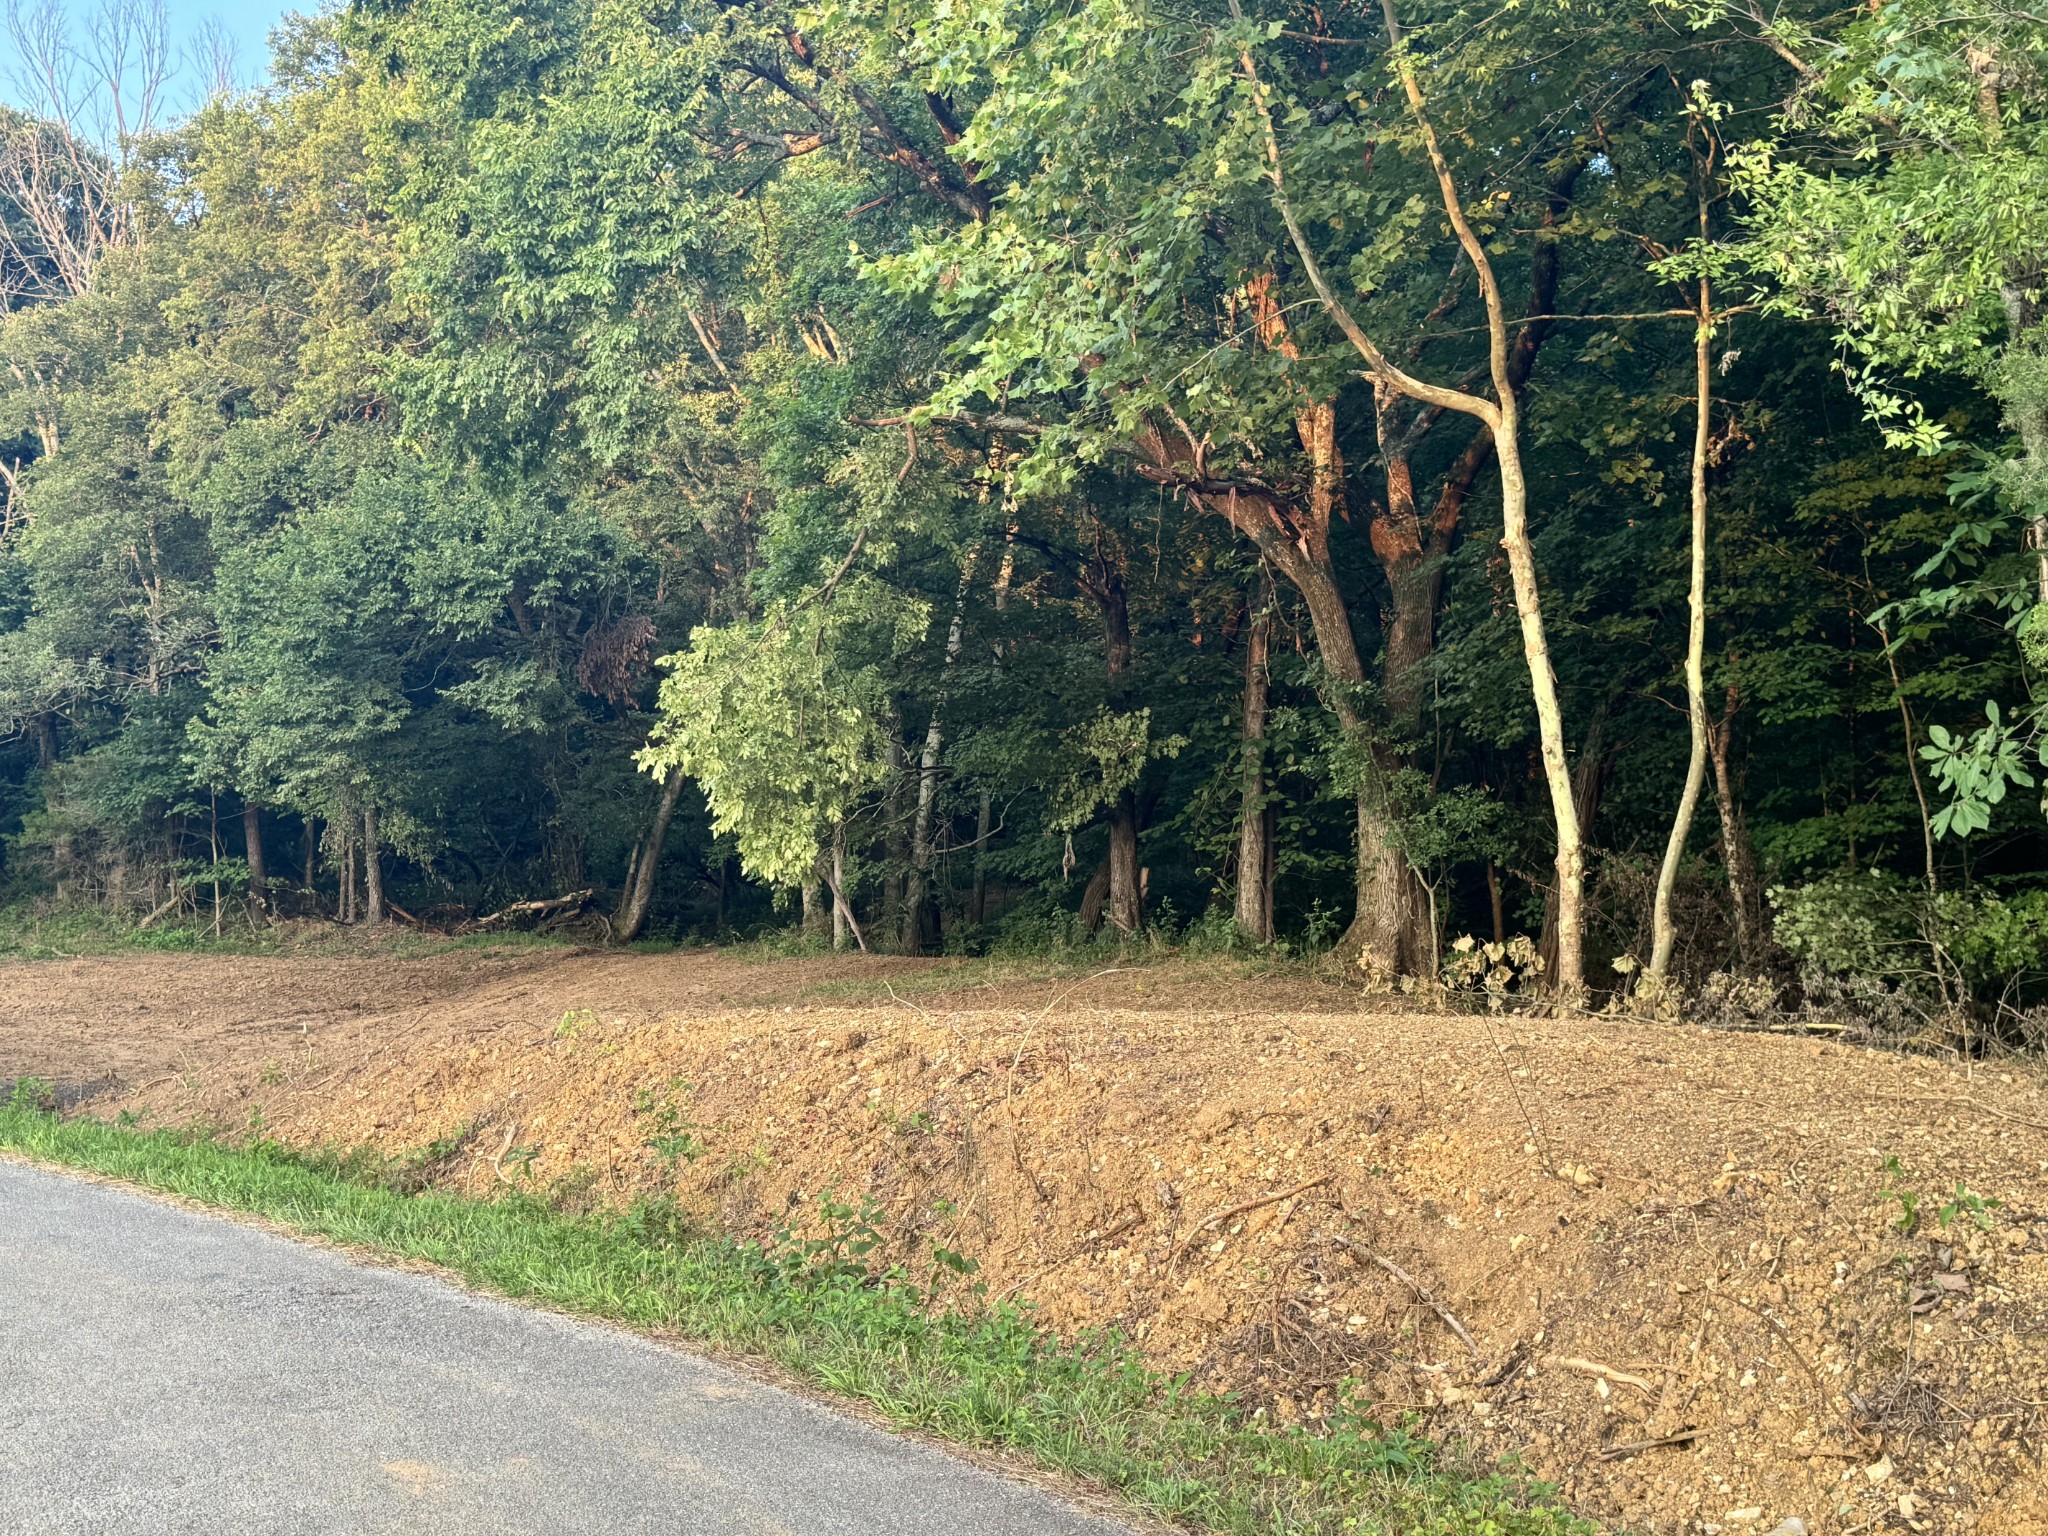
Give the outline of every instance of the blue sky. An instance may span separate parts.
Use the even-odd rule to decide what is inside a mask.
[[[250,86],[263,80],[268,61],[267,35],[272,27],[289,11],[318,9],[318,0],[301,0],[296,5],[272,0],[164,0],[174,70],[167,90],[166,117],[183,116],[204,89],[204,75],[191,63],[191,48],[212,22],[233,45],[239,83]],[[101,4],[103,0],[57,0],[61,8],[73,19],[74,27]],[[0,65],[0,101],[22,105],[22,92],[6,67]],[[27,0],[23,9],[32,9],[36,0]]]
[[[260,81],[268,58],[266,39],[269,31],[287,11],[318,9],[316,0],[304,0],[295,6],[282,3],[220,3],[216,0],[166,0],[166,9],[173,38],[181,40],[193,34],[209,18],[217,20],[234,43],[244,84]]]

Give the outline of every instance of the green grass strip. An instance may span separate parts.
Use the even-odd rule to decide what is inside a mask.
[[[405,1165],[367,1154],[305,1155],[272,1143],[169,1130],[142,1131],[48,1112],[43,1087],[25,1081],[0,1108],[0,1148],[267,1219],[297,1232],[441,1266],[482,1290],[646,1329],[658,1329],[782,1366],[799,1378],[879,1409],[893,1424],[1015,1453],[1118,1491],[1138,1508],[1197,1529],[1260,1536],[1377,1532],[1389,1536],[1583,1536],[1596,1528],[1559,1510],[1541,1485],[1357,1414],[1324,1433],[1268,1425],[1227,1400],[1197,1394],[1143,1363],[1111,1335],[1063,1343],[1015,1305],[991,1306],[939,1256],[933,1271],[953,1278],[953,1290],[936,1295],[898,1273],[871,1274],[862,1262],[874,1239],[870,1214],[828,1204],[828,1238],[760,1246],[697,1230],[672,1203],[643,1203],[625,1212],[572,1216],[526,1193],[484,1201],[420,1187]]]

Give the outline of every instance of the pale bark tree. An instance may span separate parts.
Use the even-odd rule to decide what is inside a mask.
[[[1550,797],[1556,837],[1555,874],[1557,965],[1553,978],[1560,998],[1571,1004],[1583,998],[1583,904],[1584,856],[1555,674],[1550,655],[1528,523],[1528,492],[1521,457],[1520,403],[1512,375],[1513,337],[1501,290],[1484,245],[1468,222],[1450,166],[1442,151],[1391,0],[1381,0],[1384,23],[1410,113],[1432,169],[1446,217],[1478,281],[1487,317],[1488,367],[1494,392],[1489,396],[1424,381],[1398,365],[1370,337],[1328,281],[1289,200],[1279,142],[1264,84],[1249,53],[1241,58],[1263,126],[1269,178],[1277,207],[1305,272],[1324,309],[1362,359],[1374,385],[1413,400],[1472,416],[1489,428],[1500,479],[1503,511],[1502,546],[1507,556],[1524,653],[1538,722],[1543,772]]]
[[[629,942],[637,938],[643,930],[650,910],[663,849],[684,780],[682,769],[671,770],[662,782],[647,832],[636,850],[623,899],[612,924],[612,935],[616,942]]]
[[[1270,680],[1270,647],[1274,591],[1270,575],[1262,579],[1246,629],[1246,653],[1242,711],[1241,748],[1242,758],[1234,920],[1243,936],[1254,944],[1271,944],[1275,938],[1274,896],[1275,818],[1267,775],[1267,721]]]
[[[1710,414],[1712,399],[1711,345],[1713,318],[1709,277],[1699,278],[1695,344],[1696,421],[1690,482],[1690,542],[1687,648],[1684,665],[1690,741],[1688,767],[1661,864],[1653,903],[1652,952],[1647,974],[1661,982],[1668,974],[1677,938],[1672,903],[1682,859],[1691,831],[1710,758],[1709,725],[1704,673],[1708,506],[1706,475],[1710,450]],[[1706,209],[1701,203],[1701,236],[1705,237]]]

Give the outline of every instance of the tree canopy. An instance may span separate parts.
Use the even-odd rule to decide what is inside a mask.
[[[50,224],[51,147],[84,143],[78,122],[18,114],[0,122],[6,527],[0,543],[0,712],[12,889],[146,913],[223,877],[258,911],[382,917],[587,891],[613,937],[799,923],[838,942],[922,952],[1109,938],[1340,947],[1382,983],[1435,978],[1455,937],[1529,934],[1555,982],[1577,995],[1642,961],[1685,979],[1766,967],[1849,871],[1966,925],[2043,890],[2038,672],[2048,644],[2048,325],[2042,314],[2047,25],[2002,5],[1547,2],[1477,10],[1452,0],[1327,7],[1110,0],[793,8],[769,0],[368,0],[278,31],[268,82],[69,161],[78,230]]]

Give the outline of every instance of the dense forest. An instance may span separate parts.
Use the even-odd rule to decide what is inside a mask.
[[[279,29],[265,83],[159,123],[147,11],[11,13],[25,107],[0,119],[0,470],[0,801],[9,899],[187,922],[452,920],[564,895],[608,939],[800,928],[822,944],[927,953],[1139,940],[1338,951],[1374,984],[1549,985],[1568,998],[1777,975],[1919,1024],[1942,1012],[2025,1021],[2048,949],[2038,678],[2048,641],[2048,21],[2009,3],[1383,0],[1375,5],[645,0],[367,0]]]

